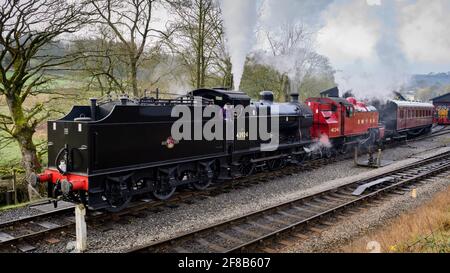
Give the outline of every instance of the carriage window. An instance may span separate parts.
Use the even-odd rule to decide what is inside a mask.
[[[400,113],[400,118],[403,119],[404,117],[404,110],[401,110]]]

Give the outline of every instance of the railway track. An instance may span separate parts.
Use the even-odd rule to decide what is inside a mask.
[[[289,231],[294,234],[297,230],[296,236],[304,239],[305,235],[298,234],[298,230],[310,228],[314,230],[313,224],[324,224],[323,220],[329,217],[345,211],[347,209],[356,207],[360,204],[389,193],[402,194],[411,190],[410,187],[418,183],[426,183],[426,179],[450,173],[450,151],[442,154],[372,178],[363,180],[305,197],[290,201],[200,229],[182,234],[166,240],[131,249],[127,252],[171,253],[175,252],[182,253],[203,253],[218,252],[222,253],[239,252],[261,248],[263,243]],[[325,221],[325,225],[332,224]]]
[[[13,248],[23,252],[27,252],[35,249],[35,242],[45,236],[47,236],[65,231],[73,231],[75,225],[73,208],[65,208],[21,219],[0,223],[0,251]],[[267,177],[267,172],[261,172],[248,177],[237,179],[229,183],[218,185],[202,192],[188,190],[179,192],[170,201],[159,201],[152,199],[142,199],[132,203],[127,209],[117,213],[107,213],[99,212],[89,213],[86,220],[88,224],[95,224],[95,222],[104,222],[117,220],[124,216],[133,215],[148,211],[153,209],[157,211],[165,207],[174,208],[178,207],[180,203],[185,203],[189,204],[195,202],[195,200],[227,193],[238,188],[245,188],[270,181]],[[353,155],[340,155],[330,158],[322,158],[308,161],[299,166],[290,166],[279,170],[271,171],[272,177],[282,177],[292,175],[299,172],[303,172],[312,171],[337,161],[352,158]],[[413,139],[416,141],[449,133],[450,129],[445,127],[421,138]]]
[[[35,247],[26,241],[38,237],[51,233],[57,232],[71,227],[75,225],[74,211],[73,207],[68,207],[27,217],[21,218],[16,220],[0,223],[0,249],[14,245],[14,247],[23,252],[26,252],[34,249]]]

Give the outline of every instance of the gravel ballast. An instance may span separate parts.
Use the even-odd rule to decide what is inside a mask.
[[[326,229],[319,235],[311,236],[307,240],[299,241],[287,247],[276,250],[283,253],[328,253],[341,252],[340,247],[348,244],[352,241],[380,228],[384,227],[389,220],[394,219],[402,214],[415,209],[432,199],[435,194],[444,190],[450,186],[450,176],[443,179],[438,179],[430,183],[417,188],[417,198],[413,198],[409,193],[388,198],[379,205],[362,210],[361,213],[353,214],[347,214],[345,219],[340,218],[334,220],[334,225]],[[368,244],[373,241],[370,238],[366,240]],[[372,250],[368,248],[368,252]]]
[[[271,181],[253,186],[249,188],[239,189],[203,200],[199,200],[192,204],[181,204],[176,208],[165,208],[159,213],[147,212],[145,217],[127,217],[108,227],[100,225],[93,227],[88,227],[88,236],[89,252],[123,252],[129,248],[169,238],[179,233],[198,228],[239,216],[283,202],[315,193],[363,178],[379,174],[419,160],[425,156],[430,156],[444,149],[450,150],[450,148],[441,148],[448,140],[448,135],[411,143],[407,146],[395,148],[385,151],[383,155],[384,159],[398,161],[385,168],[375,170],[355,167],[352,160],[345,160],[311,171],[281,178],[268,175]],[[69,241],[68,236],[61,236],[61,242],[52,245],[44,244],[38,247],[37,252],[67,252],[72,249],[66,247]],[[0,222],[11,216],[11,212],[0,212]],[[307,248],[284,249],[283,251],[301,251],[310,252]],[[352,225],[363,228],[368,225],[356,222]],[[316,243],[310,250],[322,249]],[[379,221],[382,217],[375,216]],[[394,208],[388,207],[388,211]]]

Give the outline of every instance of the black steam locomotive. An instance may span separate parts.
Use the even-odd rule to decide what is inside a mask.
[[[313,115],[309,107],[298,100],[298,95],[294,95],[290,103],[274,104],[272,92],[262,92],[260,102],[253,102],[245,93],[218,89],[200,89],[190,93],[185,97],[172,100],[149,98],[134,100],[125,97],[118,100],[108,100],[103,102],[91,100],[91,106],[75,106],[69,114],[62,119],[48,122],[48,167],[43,174],[36,175],[32,182],[47,182],[49,195],[56,198],[61,196],[72,201],[85,203],[92,210],[104,209],[115,211],[123,209],[133,197],[151,193],[156,199],[165,200],[171,197],[179,186],[189,186],[199,190],[204,190],[212,184],[252,174],[258,168],[277,169],[289,163],[298,163],[306,157],[305,147],[311,143],[310,130],[313,120]],[[171,134],[172,125],[179,119],[171,116],[173,108],[182,105],[194,111],[195,107],[219,106],[226,111],[227,107],[240,105],[251,110],[244,112],[246,125],[240,128],[236,121],[232,139],[224,136],[223,140],[202,141],[190,140],[175,140]],[[263,109],[269,120],[275,116],[279,119],[279,144],[277,150],[261,151],[261,145],[264,141],[249,139],[248,125],[251,120],[258,118]],[[192,117],[188,123],[193,128],[200,123],[203,127],[210,119],[197,120]],[[237,119],[240,114],[235,112],[230,118]]]

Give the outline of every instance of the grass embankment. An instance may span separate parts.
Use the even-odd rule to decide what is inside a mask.
[[[22,203],[14,205],[2,206],[0,206],[0,212],[12,209],[15,209],[24,207],[32,203],[28,202],[25,202],[27,203]]]
[[[360,253],[369,251],[369,246],[374,246],[368,242],[376,242],[380,244],[381,248],[381,252],[388,253],[450,253],[450,186],[443,192],[438,194],[430,201],[412,212],[400,216],[391,221],[388,225],[381,230],[379,230],[365,236],[340,249],[342,252]]]

